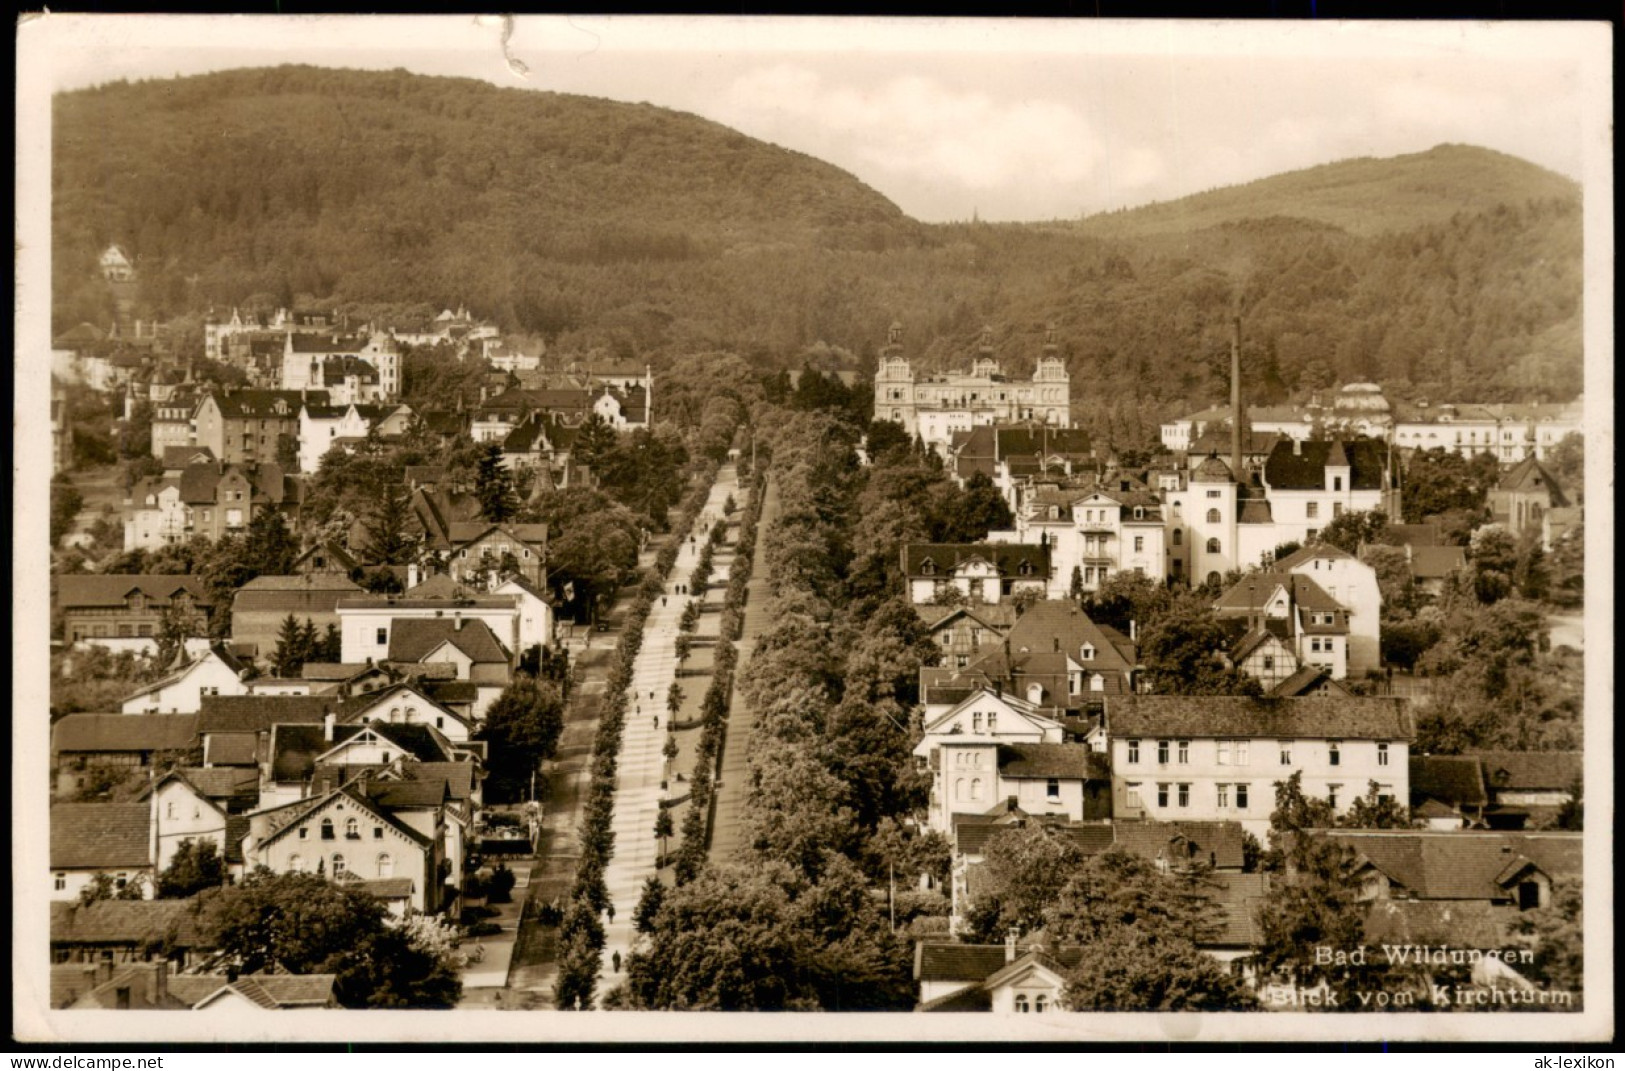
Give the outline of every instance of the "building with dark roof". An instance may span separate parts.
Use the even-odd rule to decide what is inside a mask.
[[[283,624],[290,615],[301,624],[308,621],[321,635],[330,627],[339,628],[338,601],[343,597],[364,594],[363,589],[343,575],[313,572],[282,576],[259,576],[240,587],[234,595],[231,609],[233,642],[254,651],[256,657],[267,664],[276,647]]]
[[[209,448],[217,459],[230,464],[278,460],[296,447],[299,434],[299,410],[304,403],[328,404],[327,392],[320,390],[238,390],[229,392],[212,392],[204,395],[195,413],[197,446]]]
[[[152,648],[165,612],[173,605],[180,613],[192,615],[196,635],[205,634],[208,614],[212,608],[200,578],[187,574],[68,574],[51,576],[53,611],[62,615],[64,639],[71,643],[87,642],[119,649]]]
[[[1531,455],[1504,473],[1495,487],[1490,490],[1487,503],[1494,522],[1508,529],[1515,537],[1527,530],[1542,531],[1544,516],[1555,508],[1565,508],[1571,505],[1557,481],[1541,463]]]
[[[117,890],[134,883],[141,887],[145,899],[154,896],[150,812],[147,802],[129,803],[56,803],[50,810],[50,863],[53,900],[77,900],[84,888],[102,874],[111,877]]]
[[[51,726],[51,748],[54,792],[64,798],[85,789],[97,770],[112,769],[144,774],[170,761],[183,759],[196,751],[198,745],[197,714],[160,714],[136,716],[85,713],[65,715]]]
[[[1234,820],[1259,838],[1267,834],[1274,782],[1301,770],[1304,794],[1328,800],[1341,814],[1375,782],[1380,796],[1409,801],[1409,746],[1415,731],[1406,700],[1394,698],[1258,698],[1231,696],[1201,697],[1130,695],[1107,698],[1104,708],[1112,755],[1113,814],[1120,818]]]
[[[1351,849],[1354,878],[1361,883],[1363,900],[1473,901],[1513,905],[1524,911],[1549,904],[1553,880],[1580,878],[1582,871],[1582,833],[1530,833],[1462,831],[1338,830],[1306,834],[1327,839]]]
[[[995,603],[1006,597],[1025,591],[1035,592],[1041,596],[1046,592],[1050,574],[1049,547],[1010,543],[951,544],[908,543],[901,548],[901,565],[911,602],[917,605],[943,601],[949,598],[965,599],[975,603]]]

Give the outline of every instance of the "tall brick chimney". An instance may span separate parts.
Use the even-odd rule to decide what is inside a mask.
[[[1232,410],[1231,449],[1231,464],[1232,472],[1238,482],[1243,482],[1242,467],[1242,428],[1244,419],[1241,386],[1240,347],[1241,320],[1238,314],[1233,320],[1233,329],[1231,363],[1231,406]]]

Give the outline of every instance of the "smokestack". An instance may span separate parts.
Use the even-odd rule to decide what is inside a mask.
[[[1233,330],[1231,362],[1231,396],[1232,418],[1231,443],[1231,468],[1239,483],[1242,478],[1242,427],[1244,416],[1243,412],[1241,386],[1240,347],[1241,320],[1239,315],[1233,319]]]
[[[331,711],[327,711],[324,715],[323,721],[324,729],[324,740],[329,743],[333,742],[336,719],[336,715]]]

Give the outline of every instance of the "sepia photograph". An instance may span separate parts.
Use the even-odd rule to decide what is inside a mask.
[[[1595,1042],[1613,1039],[1613,55],[1609,24],[594,16],[117,16],[40,14],[18,22],[13,608],[13,1032],[17,1043],[360,1043]]]

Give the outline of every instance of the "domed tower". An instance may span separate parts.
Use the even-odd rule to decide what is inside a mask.
[[[1186,518],[1190,529],[1191,583],[1198,584],[1216,580],[1235,567],[1237,550],[1238,494],[1236,480],[1229,466],[1215,454],[1210,454],[1193,471],[1190,478],[1190,508]]]
[[[914,407],[914,376],[900,341],[903,329],[901,323],[895,321],[888,330],[888,341],[881,351],[875,382],[874,418],[890,420],[899,424],[912,436],[916,430]]]
[[[1047,327],[1042,355],[1036,365],[1034,380],[1036,394],[1034,412],[1049,424],[1064,427],[1070,426],[1070,378],[1066,366],[1059,353],[1055,326],[1052,322]]]

